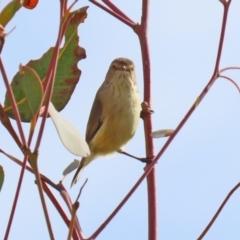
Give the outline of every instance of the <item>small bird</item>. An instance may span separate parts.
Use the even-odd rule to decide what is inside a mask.
[[[107,73],[104,81],[96,94],[92,107],[89,118],[85,137],[90,149],[90,156],[82,158],[82,159],[74,176],[71,185],[72,186],[79,180],[80,174],[83,168],[96,158],[102,156],[113,153],[120,150],[134,135],[137,128],[140,116],[141,107],[139,94],[138,92],[134,63],[130,60],[126,58],[116,58],[111,64]]]

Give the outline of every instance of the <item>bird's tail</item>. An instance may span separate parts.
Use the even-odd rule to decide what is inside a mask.
[[[71,183],[71,187],[79,181],[77,180],[79,180],[84,168],[84,166],[85,158],[82,158],[78,167],[75,173]]]

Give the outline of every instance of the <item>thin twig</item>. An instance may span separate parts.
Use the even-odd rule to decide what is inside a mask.
[[[109,0],[103,0],[101,1],[107,5],[107,6],[113,10],[113,12],[114,12],[121,16],[130,22],[135,25],[137,23],[133,23],[135,22],[131,19],[123,12],[115,5]]]
[[[10,214],[7,226],[5,233],[4,240],[9,238],[8,237],[10,232],[10,231],[12,223],[16,208],[18,199],[20,193],[22,182],[23,177],[27,161],[27,155],[25,155],[22,166],[19,179],[17,186],[16,193],[15,191],[15,196],[13,202]]]
[[[66,190],[62,184],[61,183],[57,184],[53,183],[50,179],[45,176],[41,174],[40,173],[40,177],[42,182],[43,189],[48,196],[55,207],[56,208],[63,219],[67,226],[69,226],[70,222],[67,217],[63,210],[54,196],[46,184],[47,183],[56,190],[60,193],[64,200],[67,198],[70,199],[70,198]],[[0,148],[0,153],[2,153],[10,159],[12,160],[19,165],[22,166],[23,162],[11,155],[5,152],[1,149]],[[80,225],[77,217],[76,220],[76,226],[75,224],[76,229],[74,231],[75,238],[73,239],[78,239],[78,237],[76,237],[77,234],[82,232],[81,231]],[[26,166],[26,170],[34,174],[34,172],[32,168],[28,166]],[[70,202],[70,206],[69,210],[71,213],[71,208],[72,202]],[[62,195],[62,192],[65,192],[65,195]],[[77,232],[76,230],[77,228]]]
[[[221,73],[228,70],[240,70],[240,67],[238,66],[230,66],[232,67],[227,67],[220,70],[219,69],[219,73]]]
[[[8,97],[9,97],[12,108],[17,125],[23,147],[27,147],[25,138],[21,122],[21,118],[19,113],[14,95],[11,87],[9,83],[1,57],[0,58],[0,70],[2,74],[3,78],[7,91]],[[7,239],[10,232],[11,227],[14,215],[16,208],[17,203],[24,175],[27,160],[27,156],[25,156],[24,159],[24,163],[23,163],[19,178],[17,187],[10,214],[4,239]]]
[[[240,187],[240,183],[238,183],[228,194],[222,203],[213,217],[207,226],[201,234],[197,239],[198,240],[204,239],[203,238],[211,227],[226,204],[227,202],[235,191]]]
[[[72,206],[73,204],[70,197],[63,184],[62,185],[62,181],[60,181],[58,185],[59,189],[61,189],[60,192],[60,194],[65,202],[71,214],[72,210]],[[83,236],[80,224],[77,215],[75,218],[75,228],[80,238],[80,240],[84,239],[83,238]]]
[[[22,149],[23,146],[22,143],[19,138],[17,134],[12,126],[11,121],[10,122],[9,118],[4,111],[2,106],[0,103],[0,120],[4,126],[8,131],[20,149]]]
[[[74,228],[74,224],[76,227],[76,221],[74,220],[78,219],[76,217],[76,213],[80,205],[79,200],[80,197],[83,189],[86,184],[88,180],[87,178],[84,183],[81,187],[79,191],[79,195],[78,193],[76,200],[72,205],[71,216],[72,214],[70,225],[69,227],[68,238],[66,239],[71,240],[72,233]],[[82,238],[80,239],[83,239],[83,236],[81,235]]]
[[[99,1],[93,0],[89,0],[89,1],[97,6],[110,14],[124,23],[130,27],[134,29],[135,25],[136,24],[134,24],[127,19],[124,18],[118,14],[114,12],[108,8],[98,2]]]
[[[52,229],[52,228],[48,212],[46,203],[43,192],[42,182],[41,180],[39,171],[38,166],[38,155],[35,151],[35,153],[31,153],[28,149],[26,152],[29,158],[29,162],[30,162],[35,174],[37,184],[40,198],[44,214],[48,230],[50,239],[53,240],[55,239],[54,236]]]
[[[234,84],[234,85],[238,90],[240,93],[240,88],[236,82],[231,78],[227,76],[223,75],[219,75],[219,78],[223,78],[228,80],[229,81],[233,84]]]
[[[56,209],[57,209],[63,220],[68,227],[70,227],[70,221],[60,205],[57,200],[48,187],[43,181],[42,184],[42,185],[45,192],[51,201],[54,205]],[[76,240],[80,240],[78,239],[82,240],[83,239],[82,236],[79,235],[80,229],[79,231],[75,230],[77,229],[75,224],[75,227],[73,231],[73,239]]]
[[[149,110],[148,112],[143,108],[144,112],[143,117],[144,124],[146,156],[150,157],[154,156],[154,151],[153,140],[151,136],[152,129],[151,102],[151,93],[152,93],[151,89],[152,85],[151,80],[151,70],[150,55],[148,39],[148,28],[149,10],[150,0],[142,0],[142,11],[141,24],[135,28],[135,31],[138,36],[140,44],[142,56],[142,61],[144,81],[144,99],[145,105],[141,106],[144,107],[146,104]],[[149,166],[147,163],[146,168],[147,168],[151,165],[153,166],[147,178],[147,185],[148,207],[148,240],[158,240],[158,234],[157,209],[157,201],[156,170],[155,166],[151,164]]]
[[[8,80],[3,63],[0,55],[0,70],[2,74],[3,79],[6,87],[8,97],[9,97],[13,112],[17,125],[21,141],[23,145],[22,147],[28,147],[26,143],[26,141],[23,130],[21,122],[21,118],[19,113],[14,95],[11,87]],[[10,216],[8,222],[7,228],[6,230],[4,239],[8,239],[8,235],[9,235],[12,223],[12,222],[16,208],[18,198],[22,184],[23,179],[26,165],[27,159],[26,155],[24,158],[24,163],[23,163],[19,178],[17,187],[11,210]]]
[[[77,200],[73,205],[72,208],[71,217],[72,215],[69,228],[67,240],[71,240],[72,235],[74,227],[75,220],[76,216],[77,209],[78,209],[80,204],[79,203]]]
[[[0,55],[0,68],[7,92],[7,94],[9,98],[12,108],[15,120],[16,120],[17,125],[21,140],[24,146],[26,146],[26,141],[23,130],[21,122],[21,119],[17,106],[13,92],[8,80],[3,63]]]
[[[79,193],[76,199],[76,201],[78,201],[81,195],[82,191],[86,184],[88,180],[88,178],[86,178],[86,179],[81,187],[79,191]]]
[[[119,204],[109,216],[101,225],[90,237],[85,240],[89,240],[96,239],[97,237],[101,232],[115,216],[124,205],[129,199],[136,190],[140,185],[146,177],[152,170],[152,169],[156,162],[152,162],[146,169],[145,171],[134,185],[123,199]]]
[[[211,77],[208,83],[202,91],[198,98],[197,98],[195,102],[186,114],[173,133],[166,142],[155,158],[154,162],[158,161],[167,148],[178,133],[189,118],[196,108],[198,106],[214,83],[219,75],[219,64],[220,62],[223,45],[226,27],[228,12],[231,1],[229,0],[228,4],[224,5],[224,9],[223,16],[221,31],[218,48],[218,53],[216,59],[215,68]]]

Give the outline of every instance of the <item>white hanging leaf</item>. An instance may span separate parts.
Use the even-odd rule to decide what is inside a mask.
[[[165,129],[161,130],[158,130],[151,133],[151,136],[154,138],[158,138],[167,137],[171,135],[174,131],[173,129]]]
[[[73,162],[72,162],[64,169],[63,174],[65,176],[74,170],[79,166],[80,162],[80,161],[76,159],[75,158]]]
[[[72,153],[77,156],[80,156],[85,157],[89,155],[90,151],[88,145],[84,139],[80,134],[77,129],[56,110],[51,102],[50,102],[48,111],[55,126],[57,130],[59,136],[64,146]]]

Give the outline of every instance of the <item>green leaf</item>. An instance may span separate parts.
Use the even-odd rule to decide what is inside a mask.
[[[3,185],[4,179],[4,171],[2,166],[0,164],[0,192],[1,190]]]
[[[88,9],[85,7],[71,13],[70,14],[71,19],[65,34],[65,42],[64,46],[60,49],[55,81],[52,98],[51,97],[51,101],[57,110],[60,111],[65,107],[69,100],[80,78],[81,72],[77,65],[80,60],[86,57],[85,50],[78,45],[79,41],[79,37],[77,33],[78,25],[83,22],[87,15],[86,10]],[[48,68],[53,51],[53,48],[50,48],[48,52],[43,55],[41,59],[34,61],[29,62],[29,65],[37,71],[41,79],[44,79]]]
[[[41,105],[43,94],[42,84],[38,76],[34,70],[26,66],[22,66],[20,70],[15,76],[11,84],[11,85],[19,111],[21,118],[22,121],[30,121],[35,115],[38,111],[41,106]],[[14,118],[14,117],[11,104],[8,95],[7,96],[6,94],[4,106],[5,105],[4,109],[6,113],[9,117]]]
[[[58,112],[63,109],[69,101],[72,94],[80,78],[81,72],[77,65],[80,60],[86,57],[85,50],[78,45],[79,37],[77,32],[79,24],[83,22],[87,15],[86,11],[88,7],[84,7],[69,14],[69,16],[71,19],[65,33],[65,41],[64,46],[60,49],[59,54],[59,58],[56,72],[56,76],[54,86],[53,93],[51,101]],[[46,75],[52,55],[54,48],[50,48],[41,58],[36,60],[32,60],[26,65],[35,70],[41,81],[45,80]],[[18,75],[18,72],[14,77],[11,85],[13,86],[16,80],[15,80]],[[25,118],[21,121],[30,121],[32,118]],[[24,101],[24,99],[17,98],[19,102]],[[20,95],[17,91],[13,94]],[[7,115],[13,118],[13,114]],[[29,111],[29,108],[24,111]]]
[[[22,7],[20,3],[20,0],[14,0],[12,1],[6,5],[4,9],[1,11],[0,16],[0,26],[1,24],[4,28],[6,26],[8,22],[12,19],[16,12]]]

